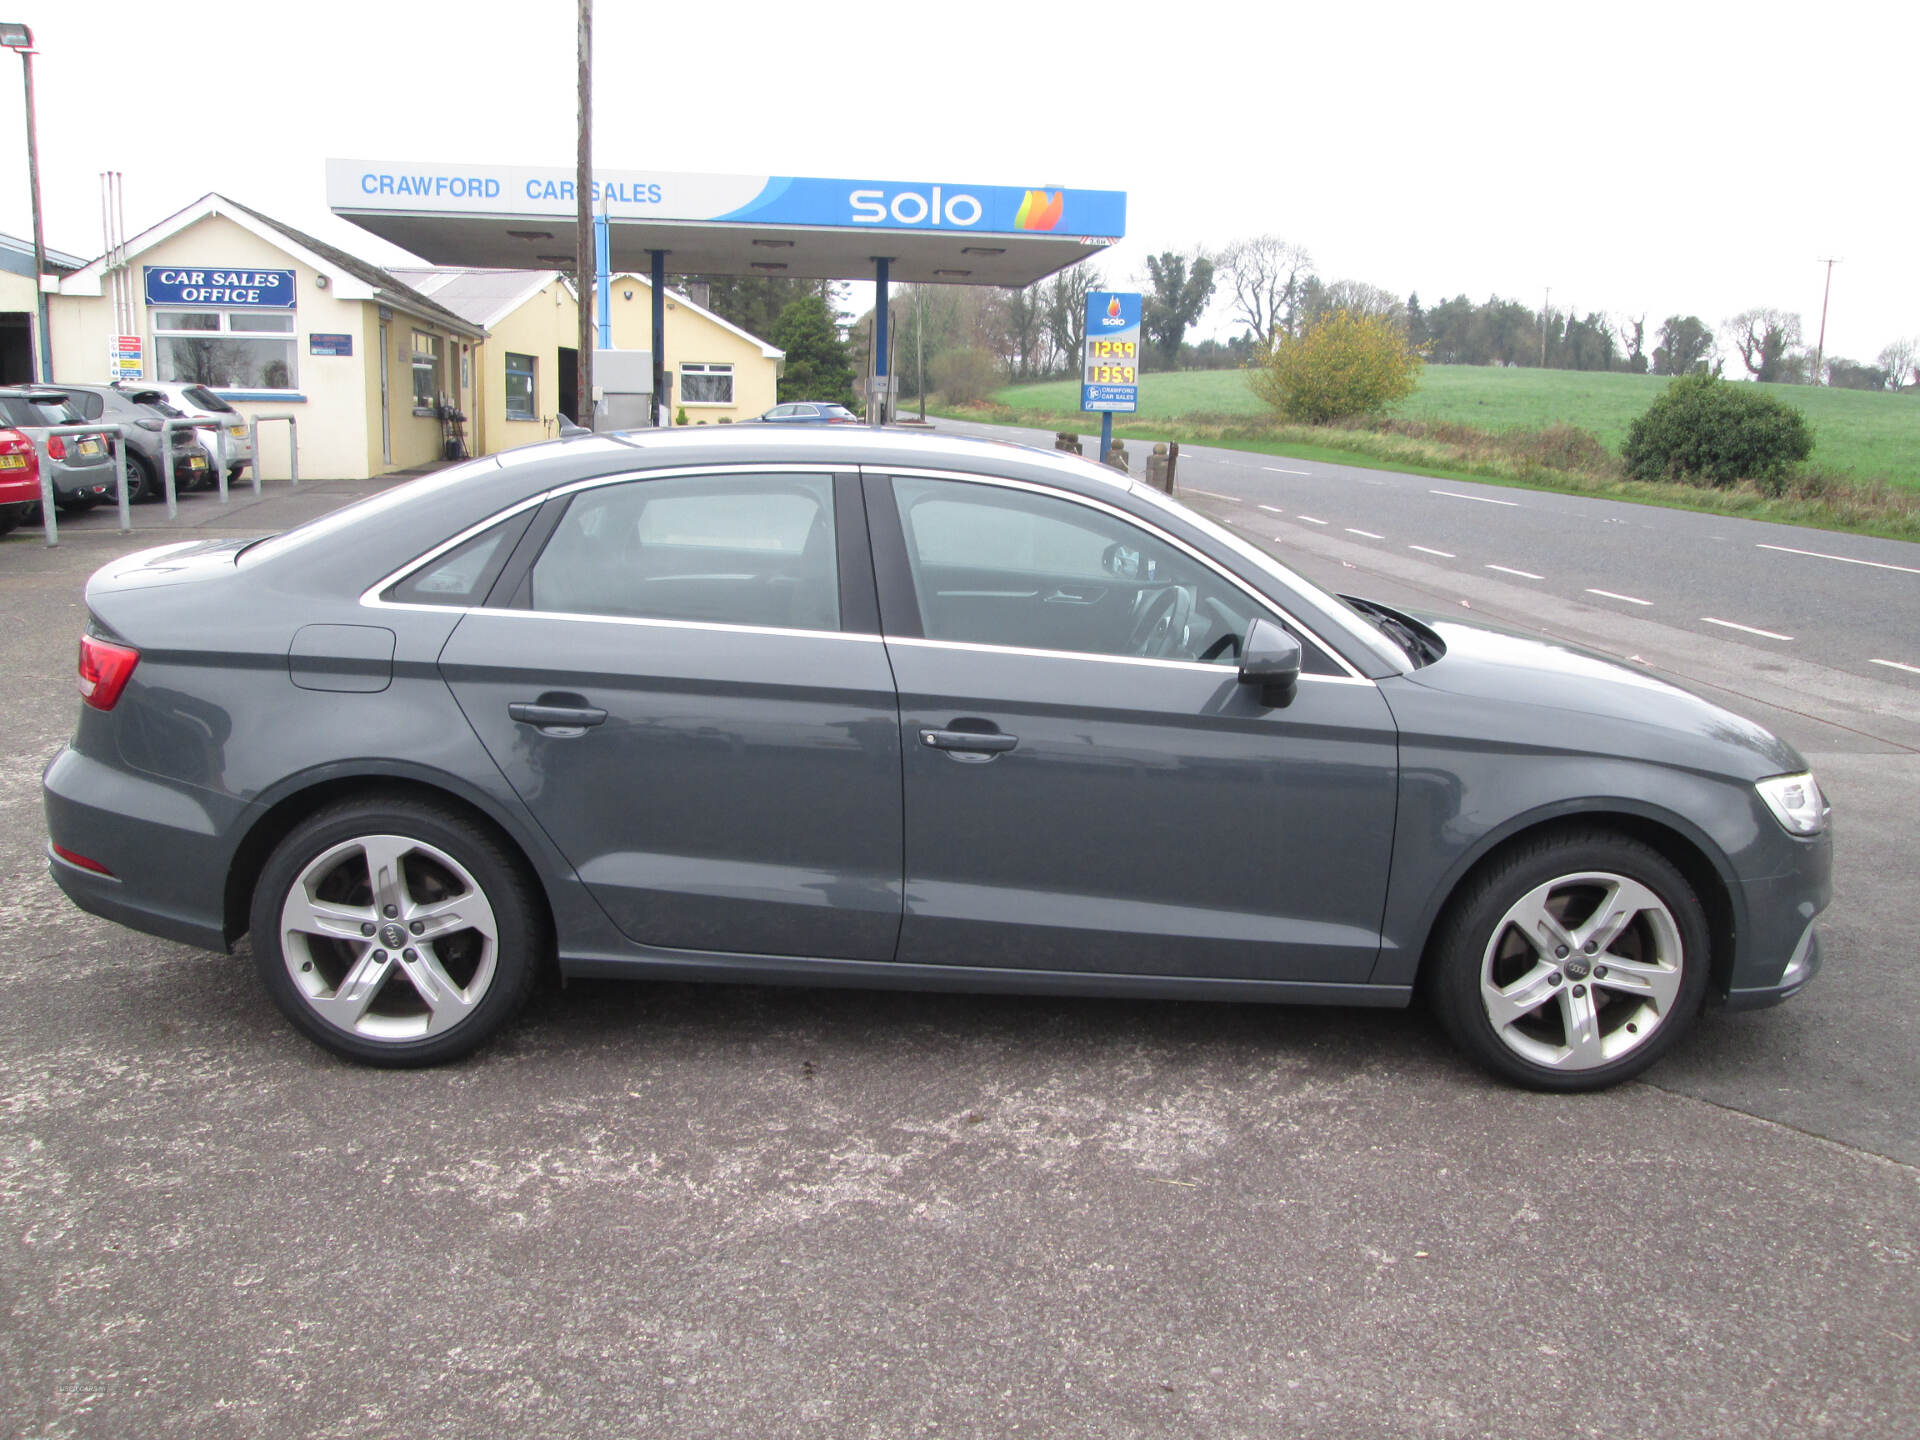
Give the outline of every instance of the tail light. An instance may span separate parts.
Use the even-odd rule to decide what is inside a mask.
[[[105,641],[89,635],[83,635],[80,644],[78,670],[80,695],[87,705],[103,711],[111,711],[117,703],[140,658],[138,650]]]
[[[48,437],[47,444],[47,451],[49,458],[63,461],[66,457],[66,446],[64,437],[56,435]]]

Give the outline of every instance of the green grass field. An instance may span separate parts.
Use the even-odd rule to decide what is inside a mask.
[[[1459,366],[1427,366],[1417,392],[1390,412],[1397,418],[1460,423],[1488,430],[1535,428],[1561,422],[1587,429],[1616,451],[1633,419],[1649,405],[1666,380],[1629,374]],[[1769,384],[1764,389],[1804,411],[1815,432],[1814,466],[1850,471],[1862,479],[1881,477],[1902,488],[1920,491],[1920,396]],[[1143,375],[1138,420],[1171,420],[1207,416],[1256,418],[1270,412],[1251,394],[1240,371],[1209,371]],[[1078,410],[1078,381],[1060,381],[1002,389],[993,398],[1016,409],[1069,413]]]

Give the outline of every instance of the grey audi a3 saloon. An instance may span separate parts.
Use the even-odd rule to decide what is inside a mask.
[[[1230,530],[1090,461],[998,443],[852,429],[743,427],[576,437],[475,461],[390,490],[275,537],[168,544],[111,563],[87,583],[78,728],[44,775],[51,872],[77,905],[135,928],[221,951],[246,934],[266,990],[296,1028],[335,1053],[378,1065],[421,1065],[464,1055],[510,1020],[544,967],[588,975],[1401,1006],[1423,993],[1457,1045],[1492,1072],[1541,1089],[1595,1089],[1638,1073],[1681,1039],[1705,1003],[1757,1007],[1792,996],[1820,965],[1815,919],[1830,898],[1829,810],[1802,757],[1764,729],[1648,674],[1566,646],[1324,593]]]

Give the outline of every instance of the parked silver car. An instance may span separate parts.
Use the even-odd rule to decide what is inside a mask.
[[[224,451],[229,483],[238,483],[243,473],[253,462],[252,437],[247,417],[206,385],[195,383],[156,382],[135,386],[121,384],[116,388],[158,391],[176,411],[187,417],[212,419],[221,422],[225,434]]]
[[[165,433],[165,420],[185,418],[158,388],[139,385],[74,384],[62,382],[57,388],[66,394],[83,421],[99,420],[121,424],[128,449],[129,489],[135,499],[156,499],[164,493],[163,456],[172,450],[176,491],[204,488],[217,483],[214,455],[193,429],[181,428]]]
[[[116,473],[109,435],[49,436],[51,429],[85,422],[65,387],[33,386],[0,389],[0,424],[19,431],[35,442],[43,475],[50,477],[56,504],[62,509],[85,508],[113,498]]]

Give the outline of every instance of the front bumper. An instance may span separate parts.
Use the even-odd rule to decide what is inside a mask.
[[[1730,1009],[1752,1009],[1776,1004],[1800,992],[1819,970],[1823,958],[1816,921],[1832,900],[1832,839],[1830,830],[1808,840],[1780,835],[1763,878],[1747,879],[1742,884],[1746,915],[1744,930],[1736,936],[1736,959],[1726,982],[1725,1001]]]
[[[1729,989],[1725,1004],[1729,1010],[1746,1010],[1763,1008],[1781,1003],[1795,995],[1818,973],[1823,960],[1818,926],[1810,922],[1802,934],[1779,980],[1771,985]]]

